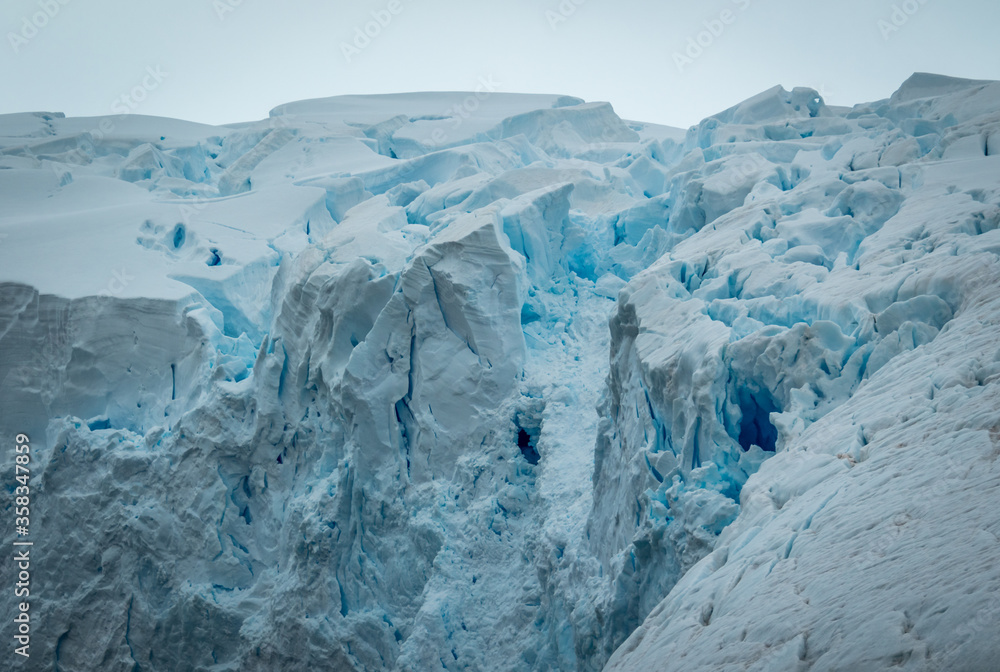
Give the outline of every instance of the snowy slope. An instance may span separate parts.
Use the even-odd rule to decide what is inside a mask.
[[[139,116],[75,119],[44,113],[0,116],[0,432],[32,437],[33,665],[58,670],[602,670],[994,669],[999,656],[1000,444],[1000,84],[920,74],[887,99],[846,110],[827,107],[815,90],[774,88],[683,131],[618,119],[610,105],[565,97],[475,92],[332,98],[281,105],[265,121],[221,127]]]

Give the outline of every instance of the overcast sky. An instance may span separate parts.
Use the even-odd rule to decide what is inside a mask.
[[[685,127],[773,85],[815,87],[832,104],[845,105],[887,97],[915,70],[979,79],[1000,79],[1000,3],[995,0],[664,0],[362,0],[358,1],[282,0],[1,0],[0,113],[41,110],[84,116],[118,113],[126,102],[130,111],[218,124],[264,118],[275,105],[295,100],[343,94],[475,89],[483,78],[503,92],[558,93],[611,102],[622,117]]]

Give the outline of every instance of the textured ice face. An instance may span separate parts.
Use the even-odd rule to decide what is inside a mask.
[[[609,106],[566,97],[489,94],[466,115],[464,93],[345,98],[285,104],[263,122],[222,128],[140,117],[80,120],[49,114],[0,116],[0,245],[10,251],[0,272],[0,432],[32,435],[33,557],[45,577],[32,590],[33,655],[63,669],[600,670],[719,669],[738,663],[773,670],[889,667],[986,669],[996,657],[995,555],[1000,354],[997,350],[1000,96],[996,84],[916,75],[890,99],[845,110],[828,108],[814,91],[772,89],[684,131],[620,120]]]

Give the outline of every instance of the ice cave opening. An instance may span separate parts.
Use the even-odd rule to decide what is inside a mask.
[[[744,452],[748,451],[752,445],[756,445],[767,452],[776,452],[777,430],[770,419],[770,413],[780,412],[770,395],[764,390],[754,392],[743,387],[738,394],[738,400],[742,416],[740,423],[740,430],[738,441]]]

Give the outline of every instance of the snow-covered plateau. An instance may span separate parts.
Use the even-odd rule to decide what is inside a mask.
[[[565,96],[445,93],[341,97],[284,104],[262,122],[214,126],[136,115],[86,119],[41,112],[0,116],[0,471],[3,475],[2,640],[11,669],[78,671],[559,671],[997,671],[1000,656],[1000,83],[916,74],[888,99],[849,108],[828,106],[814,89],[774,87],[685,131],[620,119],[610,105]],[[17,662],[14,545],[30,538],[30,659]],[[30,438],[30,533],[15,535],[14,442],[20,432]]]

